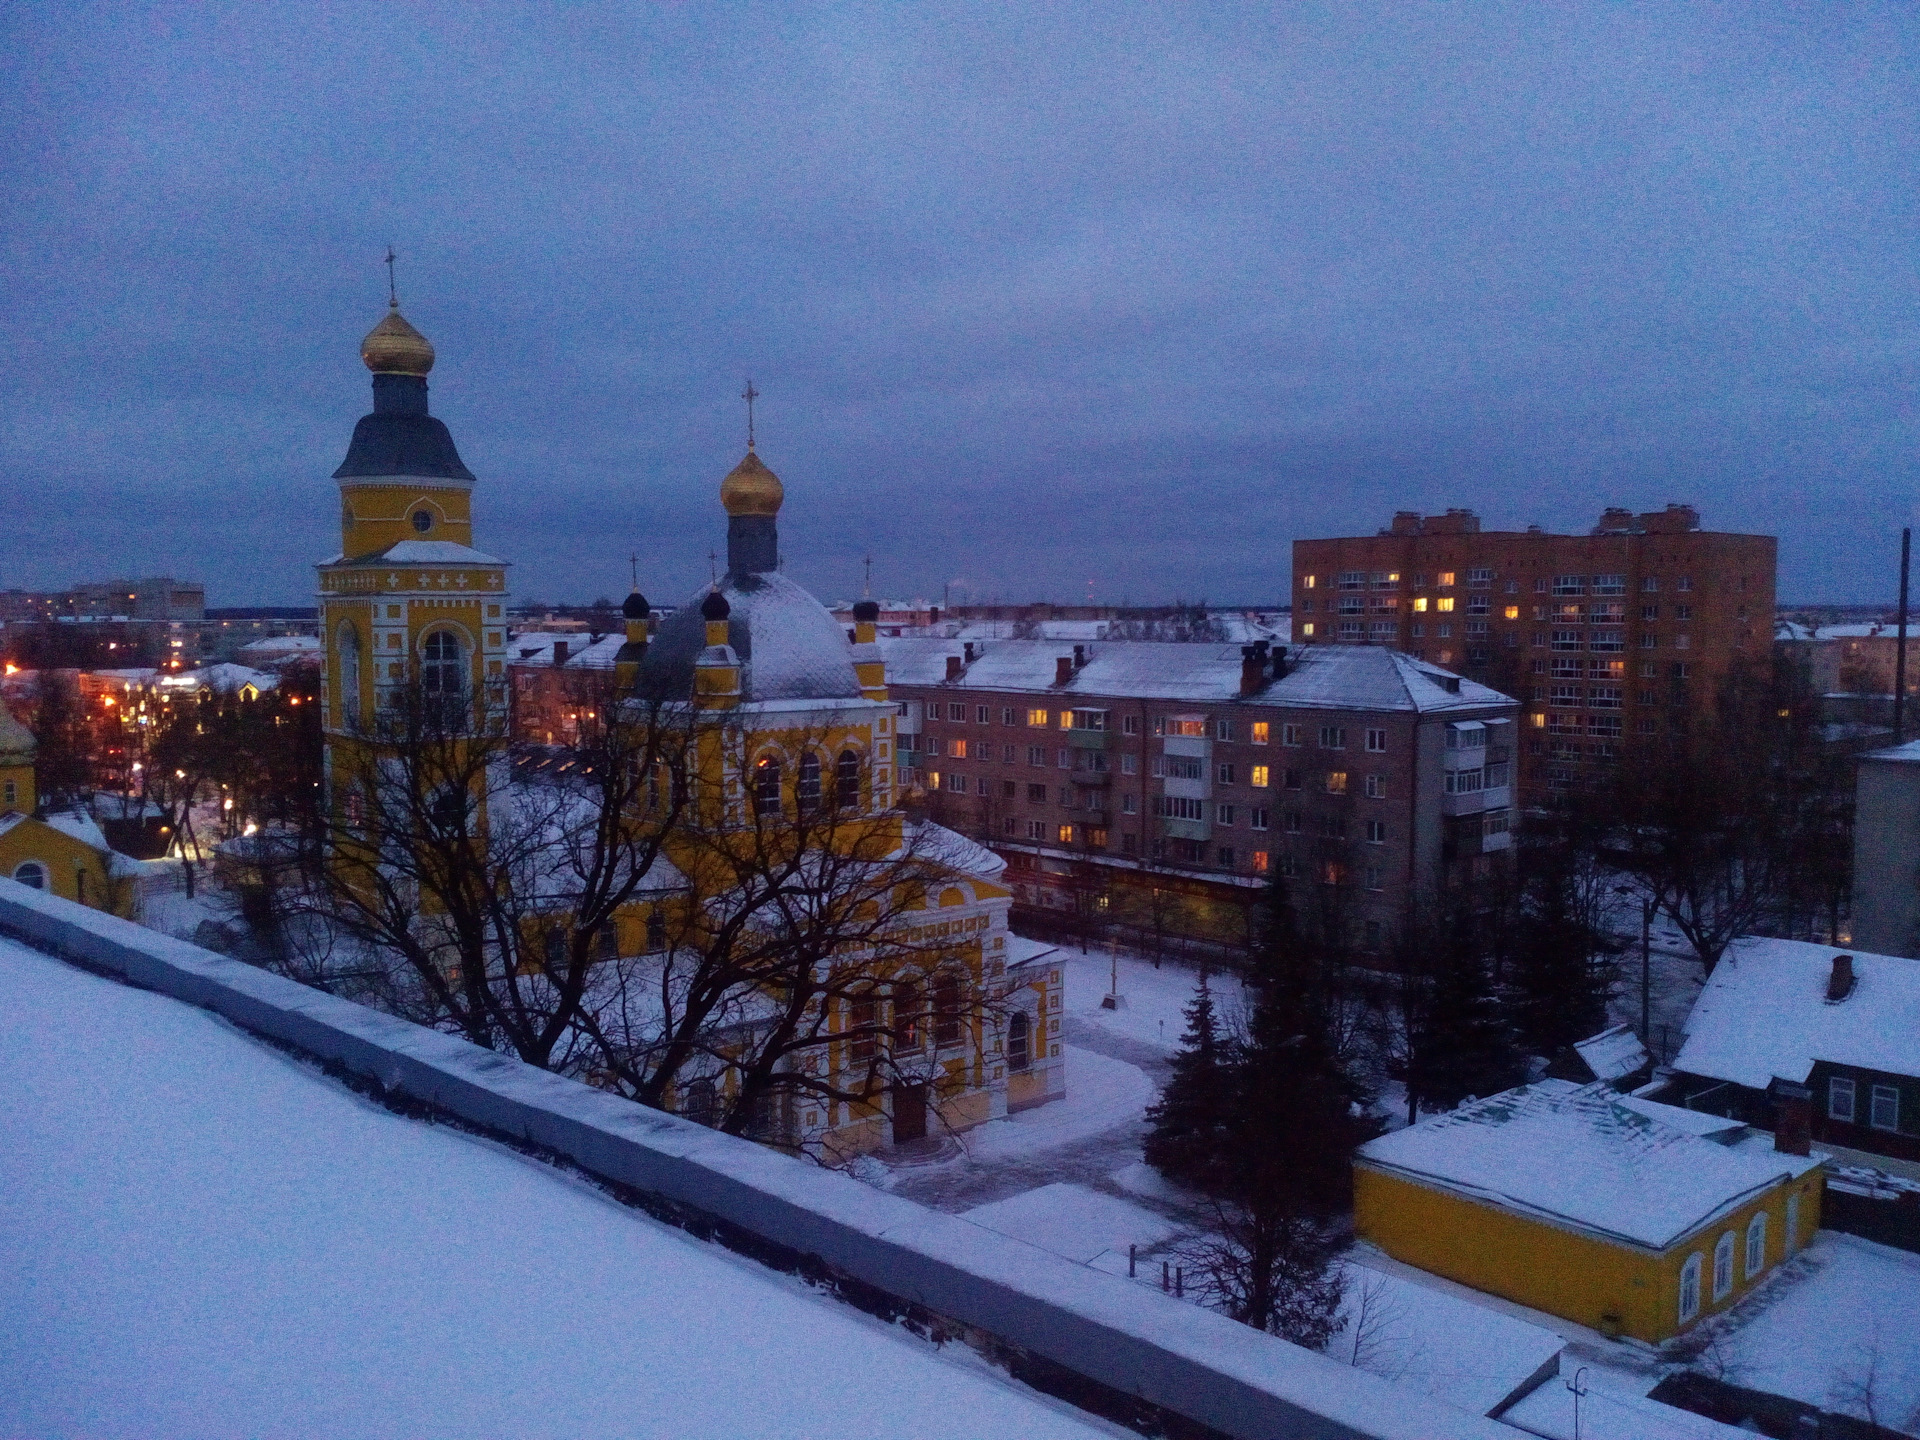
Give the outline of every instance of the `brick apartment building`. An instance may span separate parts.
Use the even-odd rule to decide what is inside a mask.
[[[1260,892],[1273,870],[1298,881],[1296,904],[1331,907],[1356,943],[1377,948],[1392,939],[1416,897],[1499,864],[1508,845],[1510,738],[1518,709],[1511,698],[1385,647],[1312,647],[1302,651],[1222,644],[882,638],[890,697],[900,702],[898,767],[924,787],[934,817],[1006,855],[1019,904],[1099,922],[1133,938],[1179,936],[1230,945],[1245,943]]]
[[[1398,512],[1389,528],[1374,536],[1296,540],[1293,551],[1293,633],[1296,644],[1386,645],[1461,673],[1525,702],[1518,758],[1521,804],[1540,803],[1550,792],[1600,782],[1615,763],[1709,710],[1721,681],[1738,662],[1768,665],[1772,640],[1777,542],[1774,537],[1703,531],[1692,507],[1673,505],[1641,516],[1609,508],[1589,535],[1552,535],[1542,530],[1484,531],[1472,510],[1451,510],[1441,517]]]
[[[592,637],[573,633],[527,632],[514,635],[507,646],[509,733],[515,741],[538,745],[575,745],[581,741],[583,721],[591,723],[611,697],[615,656],[626,640],[623,633]]]

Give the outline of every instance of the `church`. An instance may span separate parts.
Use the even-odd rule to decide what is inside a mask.
[[[36,781],[36,743],[31,732],[0,704],[0,874],[27,886],[131,919],[135,911],[137,864],[111,849],[97,821],[82,809],[50,810],[41,806]]]
[[[815,846],[813,870],[838,877],[911,861],[912,876],[872,901],[879,919],[860,942],[817,961],[817,969],[860,977],[846,986],[823,985],[806,1020],[820,1039],[782,1061],[793,1070],[757,1135],[833,1163],[879,1147],[949,1134],[1064,1095],[1059,956],[1009,932],[1004,862],[988,850],[905,809],[895,750],[901,703],[890,698],[870,601],[858,607],[850,630],[782,571],[777,524],[785,487],[757,455],[750,427],[747,453],[718,486],[727,522],[727,572],[657,624],[637,585],[625,607],[627,635],[613,668],[617,702],[629,718],[674,726],[687,738],[676,785],[690,798],[661,843],[662,881],[609,931],[607,960],[673,974],[674,947],[699,943],[754,853]],[[339,469],[342,549],[319,566],[328,803],[350,816],[363,787],[379,784],[384,714],[413,697],[439,697],[482,732],[503,733],[509,639],[505,562],[476,547],[471,502],[475,479],[426,401],[434,348],[391,304],[360,348],[375,394]],[[776,1025],[782,996],[767,993],[728,1013],[733,1035],[710,1035],[663,1102],[703,1120],[735,1094],[758,1027]],[[778,926],[773,909],[751,923]]]

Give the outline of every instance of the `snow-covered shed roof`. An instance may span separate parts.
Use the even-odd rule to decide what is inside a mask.
[[[402,540],[382,550],[350,558],[340,554],[320,563],[327,565],[379,566],[384,565],[451,564],[466,565],[501,565],[507,563],[499,558],[452,541]]]
[[[235,694],[250,684],[258,691],[271,690],[278,685],[280,676],[234,663],[222,662],[164,678],[166,683],[199,688],[207,688],[222,694]]]
[[[1643,1042],[1628,1024],[1620,1024],[1575,1043],[1573,1047],[1596,1079],[1612,1082],[1644,1068],[1651,1062]]]
[[[23,1435],[585,1435],[670,1434],[683,1440],[748,1435],[892,1436],[952,1440],[988,1435],[1070,1440],[1113,1433],[1111,1427],[730,1254],[501,1147],[387,1112],[191,1006],[88,974],[9,940],[0,941],[8,1064],[0,1069],[0,1141],[9,1159],[8,1226],[35,1239],[0,1274],[0,1320],[36,1342],[0,1356],[0,1429]],[[858,1385],[842,1363],[792,1364],[795,1344],[818,1357],[858,1357]]]
[[[1515,703],[1500,692],[1385,647],[1324,645],[1296,647],[1288,651],[1288,673],[1247,698],[1241,696],[1242,654],[1238,644],[1108,641],[1089,645],[1087,662],[1063,685],[1055,685],[1058,660],[1073,653],[1059,642],[1019,640],[984,641],[956,681],[947,682],[947,657],[965,658],[962,643],[947,638],[880,638],[889,684],[925,686],[945,683],[958,690],[1024,690],[1074,701],[1113,697],[1216,703],[1245,700],[1255,704],[1425,713],[1476,709]]]
[[[1920,1076],[1920,961],[1784,939],[1751,938],[1734,942],[1708,979],[1687,1021],[1685,1042],[1673,1065],[1679,1071],[1763,1090],[1775,1078],[1804,1083],[1817,1060],[1910,1076]],[[1855,983],[1845,999],[1829,1004],[1827,994],[1836,955],[1851,955]]]
[[[1729,1145],[1692,1133],[1629,1104],[1602,1082],[1582,1087],[1563,1081],[1545,1080],[1480,1100],[1367,1143],[1358,1153],[1359,1162],[1452,1190],[1523,1215],[1575,1225],[1606,1238],[1662,1251],[1754,1193],[1821,1164],[1818,1159],[1782,1154],[1757,1135]]]
[[[742,702],[858,698],[861,694],[850,642],[844,628],[808,591],[781,573],[771,571],[725,578],[719,590],[729,604],[728,642],[740,659]],[[695,663],[706,644],[702,606],[707,594],[705,587],[659,626],[643,666],[643,682],[666,695],[684,696],[691,688]]]

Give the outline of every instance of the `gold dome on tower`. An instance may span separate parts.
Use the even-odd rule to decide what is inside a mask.
[[[776,516],[784,500],[784,489],[778,477],[750,449],[745,457],[723,480],[721,488],[722,504],[729,516]]]
[[[402,316],[395,305],[362,341],[360,354],[368,369],[377,374],[397,374],[425,377],[435,362],[435,353],[431,343]]]

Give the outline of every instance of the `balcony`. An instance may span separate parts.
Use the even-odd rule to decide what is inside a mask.
[[[1078,749],[1103,751],[1108,748],[1108,737],[1111,731],[1075,728],[1066,732],[1069,746]]]
[[[1112,773],[1108,771],[1076,771],[1072,773],[1072,784],[1078,787],[1097,789],[1104,789],[1112,785]]]
[[[1193,821],[1169,818],[1162,822],[1166,836],[1170,838],[1206,841],[1211,839],[1212,829],[1210,822],[1204,821]]]
[[[1452,816],[1475,815],[1487,810],[1509,808],[1511,804],[1511,788],[1509,784],[1461,794],[1442,794],[1442,815]]]

